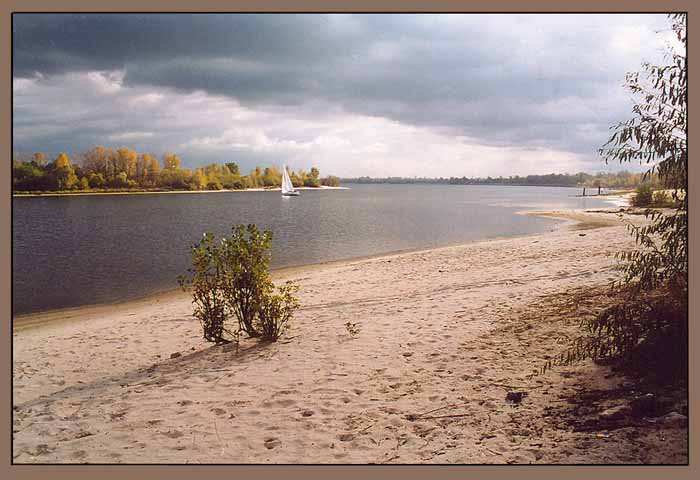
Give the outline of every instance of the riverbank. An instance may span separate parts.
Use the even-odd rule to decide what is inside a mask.
[[[54,309],[36,312],[13,315],[13,329],[16,331],[44,325],[48,323],[78,321],[110,313],[115,309],[131,309],[135,307],[146,306],[188,297],[180,288],[174,288],[133,299],[119,300],[112,302]],[[592,215],[580,210],[552,210],[548,211],[532,210],[524,210],[517,213],[523,215],[549,217],[564,221],[553,229],[585,229],[616,225],[619,221],[618,213],[610,211],[609,215]],[[276,268],[271,270],[271,275],[274,281],[282,281],[296,278],[301,274],[337,266],[341,266],[354,262],[404,254],[425,252],[436,249],[419,248],[402,250],[311,264]],[[506,239],[514,237],[501,237],[490,240]],[[471,243],[480,243],[485,240],[479,240]]]
[[[211,193],[238,192],[281,192],[281,187],[273,188],[259,188],[237,189],[201,190],[167,190],[145,191],[133,190],[135,191],[74,191],[52,192],[28,193],[13,193],[13,197],[35,197],[70,196],[118,195],[144,195],[167,194],[188,194]],[[320,187],[296,187],[295,190],[341,190],[348,189],[348,187],[318,186]]]
[[[598,226],[582,230],[572,222],[550,233],[398,254],[291,271],[277,277],[300,282],[302,307],[291,328],[277,344],[263,345],[245,339],[239,348],[215,347],[202,341],[200,325],[192,317],[188,296],[162,297],[79,314],[13,332],[13,458],[15,462],[302,463],[679,463],[687,461],[686,429],[660,422],[601,431],[573,429],[570,419],[571,400],[580,390],[612,389],[625,381],[589,361],[536,377],[528,376],[576,334],[580,316],[592,313],[606,299],[600,288],[619,276],[612,254],[634,243],[615,213],[573,212],[568,219]],[[518,407],[507,405],[504,398],[509,391],[525,392]],[[352,336],[344,324],[353,322],[360,332]],[[628,216],[626,221],[643,222],[643,216]],[[594,415],[611,406],[607,399]],[[571,301],[579,308],[572,316]]]

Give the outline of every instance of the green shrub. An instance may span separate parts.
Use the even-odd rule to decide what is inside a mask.
[[[576,339],[568,350],[555,357],[543,367],[542,372],[554,365],[568,365],[586,358],[590,358],[596,361],[612,361],[616,367],[623,368],[629,373],[659,382],[672,382],[687,377],[688,351],[683,346],[687,344],[688,336],[687,311],[687,298],[672,291],[668,284],[651,291],[636,291],[631,288],[618,292],[619,299],[595,316],[583,320],[581,326],[585,333]]]
[[[648,184],[641,184],[637,187],[635,195],[632,200],[633,206],[640,207],[646,207],[651,205],[653,200],[653,192],[652,187]]]
[[[307,177],[304,182],[304,186],[307,187],[320,187],[321,183],[318,178],[311,177]]]
[[[340,181],[339,177],[338,177],[330,175],[321,180],[321,184],[325,186],[329,186],[334,187],[340,186]]]
[[[203,337],[208,341],[219,344],[227,342],[231,340],[224,338],[226,317],[226,304],[223,292],[223,266],[220,248],[214,244],[214,236],[210,233],[205,233],[200,241],[191,247],[192,266],[188,270],[189,275],[178,276],[178,282],[185,291],[190,290],[193,296],[193,302],[195,306],[193,314],[200,322],[203,328]],[[235,333],[228,332],[232,337],[236,337]]]
[[[249,336],[271,341],[276,341],[287,326],[295,310],[299,308],[299,303],[295,296],[298,286],[290,281],[277,289],[268,275],[272,239],[272,231],[260,232],[254,224],[233,226],[231,236],[216,244],[214,235],[206,232],[201,241],[191,247],[192,267],[187,270],[189,275],[177,277],[181,287],[186,290],[191,290],[195,306],[194,315],[201,322],[205,339],[216,344],[238,339],[241,331]],[[233,319],[235,326],[229,326]]]
[[[252,337],[260,336],[255,324],[258,308],[271,283],[268,272],[272,239],[272,231],[260,232],[254,223],[247,226],[239,225],[233,226],[231,237],[222,241],[222,260],[226,266],[224,285],[224,295],[229,309],[238,321],[240,329]]]
[[[299,308],[300,304],[294,295],[298,290],[298,286],[290,282],[286,282],[283,286],[279,287],[277,294],[270,289],[262,294],[258,308],[258,321],[259,329],[262,339],[269,341],[276,341],[286,328],[295,310]]]

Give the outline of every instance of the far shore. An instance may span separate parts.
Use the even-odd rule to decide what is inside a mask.
[[[60,196],[83,196],[106,195],[141,195],[164,194],[188,194],[211,193],[238,192],[281,192],[281,187],[273,188],[259,188],[237,189],[203,190],[160,190],[148,191],[144,190],[124,191],[73,191],[33,193],[29,192],[25,193],[13,193],[13,197],[37,197]],[[335,187],[331,186],[320,186],[318,187],[295,187],[295,190],[345,190],[350,187],[339,186]]]

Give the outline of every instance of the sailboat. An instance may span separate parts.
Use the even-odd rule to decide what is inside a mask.
[[[282,192],[282,196],[298,196],[299,192],[295,190],[292,183],[288,173],[286,165],[283,165],[283,173],[281,190]]]

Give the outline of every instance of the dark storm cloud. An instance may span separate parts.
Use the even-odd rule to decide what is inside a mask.
[[[14,15],[13,32],[14,78],[50,77],[84,71],[123,71],[123,86],[168,88],[184,93],[199,91],[230,97],[246,107],[267,109],[296,106],[303,110],[329,105],[352,114],[386,118],[405,124],[431,128],[449,135],[464,136],[487,145],[541,147],[591,155],[604,139],[607,127],[627,112],[626,96],[620,86],[627,70],[637,67],[643,58],[658,54],[652,31],[665,26],[663,16],[589,15],[233,15],[29,15]],[[20,116],[22,122],[32,122],[31,116]]]

